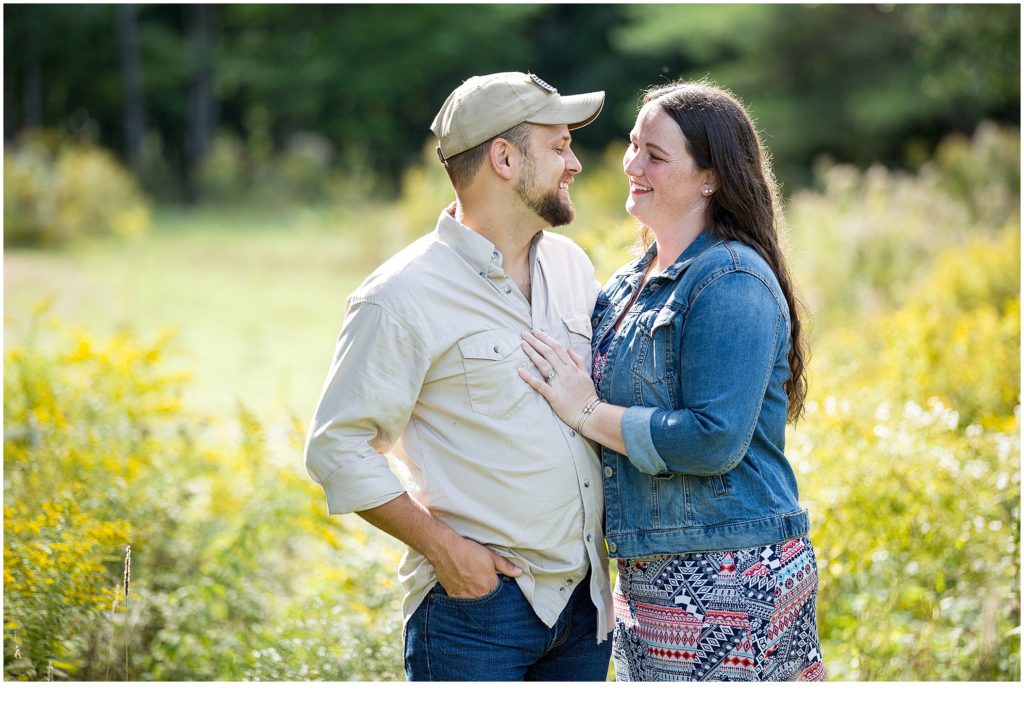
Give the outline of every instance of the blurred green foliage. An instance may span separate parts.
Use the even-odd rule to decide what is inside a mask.
[[[88,236],[115,235],[128,238],[142,235],[149,226],[149,207],[134,178],[108,150],[93,145],[65,140],[53,132],[35,134],[4,150],[4,245],[56,246]]]
[[[830,327],[851,321],[849,317],[889,308],[912,296],[946,248],[981,237],[994,238],[1019,217],[1019,132],[983,123],[972,138],[951,135],[939,145],[934,158],[912,174],[875,165],[863,172],[850,166],[820,161],[817,168],[818,188],[795,193],[786,206],[791,238],[792,265],[802,273],[798,281],[818,327]],[[977,285],[997,284],[1003,294],[1011,290],[1007,278],[987,283],[995,273],[986,268]]]
[[[970,133],[984,119],[1019,126],[1020,10],[1018,5],[821,4],[817,5],[619,4],[335,5],[139,5],[136,23],[118,23],[120,9],[111,5],[5,5],[5,139],[39,126],[66,129],[128,155],[125,75],[135,70],[142,78],[137,114],[147,135],[138,169],[149,192],[160,199],[223,198],[256,174],[224,168],[225,149],[242,146],[242,160],[258,165],[297,148],[289,143],[300,134],[330,143],[310,163],[299,157],[316,193],[324,161],[343,174],[363,169],[375,174],[378,192],[392,194],[406,168],[416,163],[429,123],[447,94],[468,76],[506,70],[534,71],[565,93],[606,90],[604,115],[577,137],[582,146],[597,151],[629,131],[641,90],[657,82],[707,76],[742,95],[765,133],[788,193],[810,184],[813,159],[822,154],[863,168],[875,162],[915,166],[927,159],[935,144],[949,132]],[[260,202],[263,193],[249,188],[244,194]],[[233,173],[244,176],[242,183],[222,180]]]
[[[811,397],[806,418],[792,431],[789,453],[800,474],[801,494],[810,509],[821,574],[819,613],[826,659],[835,678],[903,680],[1020,679],[1020,455],[1019,432],[1020,359],[1019,222],[995,237],[947,247],[933,264],[912,299],[894,309],[872,314],[848,326],[820,332],[811,367]]]
[[[820,614],[826,656],[837,678],[905,680],[922,679],[1020,679],[1020,277],[1019,134],[984,125],[971,140],[952,138],[942,143],[934,159],[914,177],[877,168],[861,173],[834,166],[821,168],[823,191],[796,195],[789,209],[797,282],[816,301],[810,402],[806,419],[793,430],[790,451],[801,474],[801,491],[811,510],[822,572]]]
[[[983,119],[994,118],[1019,123],[1019,87],[1020,65],[1019,8],[993,5],[850,4],[804,5],[738,5],[693,5],[684,12],[671,5],[638,5],[627,8],[628,23],[616,30],[616,48],[624,53],[682,57],[695,66],[704,67],[714,79],[744,97],[776,156],[776,167],[788,191],[808,182],[805,166],[825,152],[838,161],[864,166],[874,162],[921,164],[939,138],[952,131],[971,132]]]
[[[813,313],[810,401],[806,418],[790,431],[789,453],[798,472],[821,568],[818,620],[831,679],[1020,679],[1020,538],[1020,260],[1018,132],[985,125],[970,138],[950,137],[916,173],[819,163],[817,189],[795,193],[788,204],[790,262]],[[127,332],[108,337],[67,327],[43,312],[18,314],[18,342],[6,350],[4,382],[5,676],[9,679],[347,679],[402,678],[397,543],[351,518],[327,518],[321,493],[300,470],[302,420],[289,423],[287,458],[276,455],[270,430],[242,407],[230,419],[199,413],[182,400],[190,380],[173,370],[182,349],[167,336],[145,344]],[[404,174],[404,197],[392,205],[351,198],[331,268],[367,270],[402,243],[424,232],[451,196],[431,149],[423,149],[422,163]],[[621,145],[610,145],[600,160],[589,159],[573,190],[580,217],[567,231],[591,253],[602,278],[628,259],[634,228],[622,209]],[[286,227],[289,248],[273,249],[277,276],[310,274],[299,259],[324,252]],[[158,260],[204,261],[185,237],[159,241]],[[329,339],[319,348],[291,348],[287,363],[326,365]],[[124,547],[132,545],[131,596],[119,601]],[[241,257],[235,237],[221,238],[240,274],[263,259]],[[340,325],[341,297],[320,313]]]
[[[145,345],[126,333],[101,341],[43,315],[31,320],[38,327],[26,345],[8,350],[5,361],[4,443],[5,555],[4,626],[5,678],[41,679],[58,670],[71,679],[193,680],[307,678],[395,678],[402,670],[394,665],[401,636],[392,575],[399,555],[391,543],[325,515],[321,494],[305,475],[269,460],[262,427],[242,408],[231,426],[189,412],[179,400],[184,376],[164,369],[171,342],[167,337]],[[133,554],[129,599],[117,596],[124,577],[121,557],[129,543]],[[294,425],[294,449],[298,450],[302,427]]]

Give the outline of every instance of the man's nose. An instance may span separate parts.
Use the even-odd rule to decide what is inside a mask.
[[[582,171],[582,165],[573,151],[569,148],[568,152],[567,165],[567,169],[574,174]]]

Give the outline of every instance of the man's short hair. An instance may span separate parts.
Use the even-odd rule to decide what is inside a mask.
[[[447,159],[446,170],[453,185],[456,190],[462,189],[470,184],[487,156],[491,144],[495,139],[502,138],[513,144],[523,155],[524,159],[529,160],[529,139],[533,124],[523,122],[468,150],[455,155]]]

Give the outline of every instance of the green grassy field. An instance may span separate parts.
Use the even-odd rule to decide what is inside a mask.
[[[132,241],[108,240],[87,242],[60,252],[15,249],[6,251],[4,277],[5,346],[21,341],[34,306],[52,298],[52,314],[64,322],[100,334],[129,329],[146,342],[169,330],[175,333],[171,356],[195,378],[186,388],[187,404],[215,414],[230,414],[240,402],[266,421],[276,421],[292,412],[305,421],[311,414],[331,358],[334,339],[343,321],[345,297],[375,263],[377,246],[357,235],[342,212],[293,209],[279,214],[247,211],[158,211],[149,237]]]

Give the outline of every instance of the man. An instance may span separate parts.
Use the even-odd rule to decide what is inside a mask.
[[[590,361],[591,314],[597,291],[593,268],[583,251],[568,239],[541,229],[569,223],[575,214],[567,188],[582,168],[572,151],[570,130],[593,122],[604,104],[604,92],[564,96],[533,74],[503,73],[469,78],[449,96],[430,127],[438,139],[438,154],[453,184],[457,201],[441,214],[435,229],[384,263],[350,296],[334,359],[307,439],[306,463],[312,477],[325,488],[330,513],[355,513],[409,545],[398,574],[404,588],[405,664],[409,680],[603,680],[607,674],[613,618],[603,528],[602,476],[595,448],[562,421],[517,374],[517,368],[533,368],[521,347],[523,331],[541,328]],[[384,451],[395,457],[402,482],[388,468]]]

